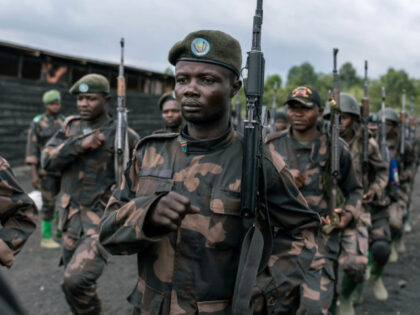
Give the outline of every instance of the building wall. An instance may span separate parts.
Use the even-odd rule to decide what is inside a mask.
[[[62,94],[62,112],[66,115],[77,114],[75,96],[70,95],[66,86],[30,80],[5,77],[0,77],[0,155],[6,158],[12,166],[22,165],[24,163],[27,134],[30,123],[35,116],[44,112],[44,107],[41,100],[44,92],[53,88],[59,90]],[[156,104],[160,95],[149,95],[136,92],[128,91],[126,103],[128,108],[129,126],[138,132],[140,136],[144,136],[161,127],[160,114]],[[115,118],[116,101],[115,90],[112,90],[112,100],[110,104],[110,112]]]

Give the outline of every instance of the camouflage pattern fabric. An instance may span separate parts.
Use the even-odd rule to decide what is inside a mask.
[[[63,233],[63,262],[66,268],[62,287],[73,314],[99,314],[101,309],[100,302],[96,292],[96,280],[101,275],[106,259],[105,252],[98,242],[98,224],[111,193],[111,189],[115,183],[114,154],[114,146],[116,127],[116,122],[108,117],[94,123],[89,123],[77,116],[71,116],[66,120],[64,128],[57,132],[48,142],[42,154],[43,167],[48,171],[60,171],[62,175],[60,185],[61,189],[56,201],[56,207],[60,213],[59,224]],[[106,140],[97,150],[85,152],[81,146],[82,139],[93,132],[100,132],[104,134]],[[137,134],[129,128],[129,145],[132,149],[138,138]]]
[[[241,182],[243,137],[231,128],[220,138],[211,140],[198,140],[188,137],[186,126],[180,134],[155,135],[144,138],[137,146],[121,187],[112,196],[100,225],[100,242],[111,254],[138,254],[138,283],[128,299],[135,309],[133,314],[232,314],[231,304],[242,240],[246,232],[240,214]],[[299,289],[316,249],[314,233],[319,227],[319,216],[307,208],[307,204],[297,188],[281,157],[275,152],[265,151],[264,158],[270,219],[275,231],[273,253],[266,269],[258,276],[257,285],[262,291],[270,314],[294,313],[299,299]],[[186,216],[177,232],[171,232],[160,237],[150,238],[144,232],[145,217],[159,199],[170,191],[174,191],[187,197],[200,212]]]
[[[33,201],[22,189],[18,183],[8,163],[4,158],[0,157],[0,219],[1,223],[0,234],[0,264],[10,268],[14,261],[14,257],[22,248],[28,237],[32,234],[36,227],[37,217],[37,210]]]
[[[362,188],[356,174],[349,149],[346,143],[340,138],[339,144],[340,160],[340,172],[338,184],[345,198],[343,209],[352,213],[354,220],[342,233],[336,230],[327,235],[320,231],[317,238],[318,251],[311,265],[310,273],[303,287],[303,297],[300,308],[301,314],[327,314],[334,297],[335,285],[335,266],[340,252],[344,246],[348,246],[348,252],[354,251],[357,230],[354,223],[360,219],[361,211]],[[328,214],[328,205],[329,199],[328,190],[323,185],[322,174],[326,172],[326,163],[328,147],[328,135],[321,131],[323,125],[319,123],[318,128],[320,136],[308,143],[300,143],[292,137],[291,127],[285,131],[271,134],[266,138],[266,145],[271,152],[276,152],[282,156],[290,169],[298,169],[306,178],[304,186],[300,190],[311,208],[324,217]],[[342,237],[348,241],[342,243]]]
[[[342,246],[343,250],[340,256],[339,263],[343,269],[354,281],[359,282],[363,280],[363,276],[367,267],[368,259],[369,238],[368,230],[371,226],[371,208],[378,204],[382,197],[382,194],[386,187],[388,182],[388,165],[382,159],[378,144],[373,138],[369,138],[368,147],[368,174],[364,174],[363,169],[363,139],[360,127],[349,143],[350,150],[356,175],[362,182],[363,176],[367,176],[368,186],[366,192],[371,189],[375,194],[373,203],[368,205],[363,203],[361,209],[361,214],[354,227],[343,233],[343,238],[349,238],[348,240],[344,240],[348,245]],[[378,207],[377,210],[381,209],[385,211],[384,207]],[[376,212],[375,218],[378,217]]]
[[[59,173],[55,172],[50,172],[48,173],[40,168],[41,153],[47,142],[64,124],[65,116],[63,115],[52,116],[46,113],[35,117],[32,122],[28,132],[28,136],[25,162],[28,164],[32,164],[37,166],[41,183],[41,190],[43,205],[41,211],[42,220],[50,221],[53,219],[54,213],[54,207],[55,197],[57,194],[60,180],[59,177]]]

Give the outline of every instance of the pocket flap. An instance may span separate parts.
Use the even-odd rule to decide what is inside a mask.
[[[214,188],[212,191],[210,205],[210,210],[215,213],[220,214],[240,216],[240,193],[236,192],[226,189],[218,188]]]

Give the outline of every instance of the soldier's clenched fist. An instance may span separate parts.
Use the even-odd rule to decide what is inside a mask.
[[[153,236],[165,234],[178,229],[182,222],[182,221],[187,214],[194,214],[199,212],[198,208],[191,206],[190,201],[187,197],[175,192],[170,192],[161,198],[153,209],[151,209],[146,218],[144,229],[145,234],[149,236]]]
[[[88,151],[93,151],[99,148],[105,141],[106,140],[104,134],[96,132],[95,132],[90,135],[84,138],[82,141],[81,145],[83,150]]]

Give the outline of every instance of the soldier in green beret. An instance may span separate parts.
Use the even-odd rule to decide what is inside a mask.
[[[72,86],[70,93],[77,96],[77,107],[81,116],[71,116],[66,119],[64,127],[51,138],[42,153],[42,161],[44,168],[48,171],[61,171],[61,188],[56,204],[60,214],[60,224],[62,228],[63,238],[62,260],[65,267],[65,271],[62,286],[67,301],[73,314],[101,314],[101,303],[97,294],[96,281],[102,273],[107,260],[107,254],[98,241],[98,225],[106,204],[111,194],[111,188],[116,184],[115,161],[115,146],[116,122],[108,114],[108,105],[111,99],[109,82],[104,76],[97,74],[90,74],[83,77]],[[130,152],[139,137],[134,131],[128,128],[128,139]]]
[[[134,314],[232,314],[232,301],[242,241],[247,230],[243,225],[240,206],[243,145],[242,135],[233,129],[230,119],[231,100],[238,92],[241,86],[239,75],[242,57],[240,43],[228,34],[218,31],[207,30],[190,33],[187,37],[173,46],[169,53],[169,60],[175,67],[175,94],[181,108],[186,124],[179,134],[156,134],[144,138],[136,146],[122,185],[112,196],[100,225],[100,241],[111,254],[138,254],[138,282],[128,301],[134,305]],[[281,157],[265,151],[263,161],[266,173],[268,206],[275,236],[276,248],[270,258],[270,263],[258,277],[253,288],[254,313],[293,314],[298,304],[300,285],[303,281],[304,269],[308,267],[315,252],[314,232],[318,227],[319,217],[310,210],[297,188]]]
[[[179,132],[183,122],[180,105],[176,99],[173,91],[162,95],[158,102],[159,109],[161,113],[162,119],[164,123],[164,129],[156,130],[158,131],[153,132],[154,134],[159,133],[173,133],[173,132],[177,133]]]
[[[41,214],[42,218],[41,229],[42,236],[41,241],[41,247],[48,249],[57,249],[61,246],[52,239],[52,221],[54,217],[54,200],[58,191],[60,173],[55,171],[47,172],[40,168],[41,153],[48,140],[64,125],[65,116],[60,114],[61,104],[61,95],[59,91],[55,90],[49,90],[43,94],[42,101],[45,107],[45,113],[36,116],[33,120],[29,129],[26,151],[26,163],[31,166],[32,184],[35,189],[41,190],[43,204],[42,205]]]

